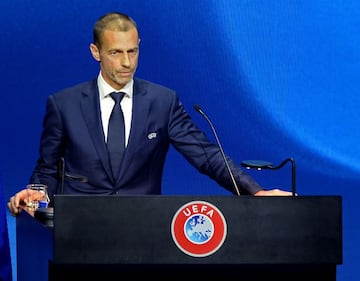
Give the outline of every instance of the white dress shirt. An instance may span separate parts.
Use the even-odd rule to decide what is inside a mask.
[[[100,71],[97,79],[99,91],[100,106],[102,122],[104,132],[105,140],[107,140],[108,128],[109,119],[113,108],[115,103],[113,99],[111,98],[110,93],[114,92],[114,91],[118,92],[122,92],[126,93],[120,104],[124,115],[125,129],[125,146],[127,146],[131,126],[132,112],[133,83],[134,83],[133,79],[126,84],[121,90],[116,90],[109,85],[103,78]]]

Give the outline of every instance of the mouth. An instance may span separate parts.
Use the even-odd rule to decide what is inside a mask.
[[[122,71],[117,73],[119,74],[118,75],[125,78],[130,77],[132,76],[133,72],[131,71],[124,71],[126,72]]]

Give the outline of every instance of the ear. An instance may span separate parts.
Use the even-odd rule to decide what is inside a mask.
[[[100,55],[99,50],[97,46],[95,44],[91,43],[90,46],[90,50],[94,59],[99,62],[100,62]]]

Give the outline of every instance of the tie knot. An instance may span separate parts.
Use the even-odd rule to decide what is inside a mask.
[[[125,94],[124,92],[113,92],[109,95],[112,97],[116,104],[119,104],[123,98]]]

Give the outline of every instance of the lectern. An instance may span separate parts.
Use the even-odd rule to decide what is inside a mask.
[[[54,199],[54,216],[50,223],[44,221],[40,222],[25,213],[17,218],[18,281],[29,281],[33,275],[38,281],[41,274],[49,280],[108,280],[114,280],[114,276],[153,277],[166,280],[183,278],[189,280],[212,277],[221,278],[231,274],[241,280],[336,280],[336,266],[342,263],[342,201],[340,196],[255,197],[251,196],[167,196],[163,195],[129,196],[92,196],[56,195]],[[38,250],[36,258],[30,260],[29,251]]]

